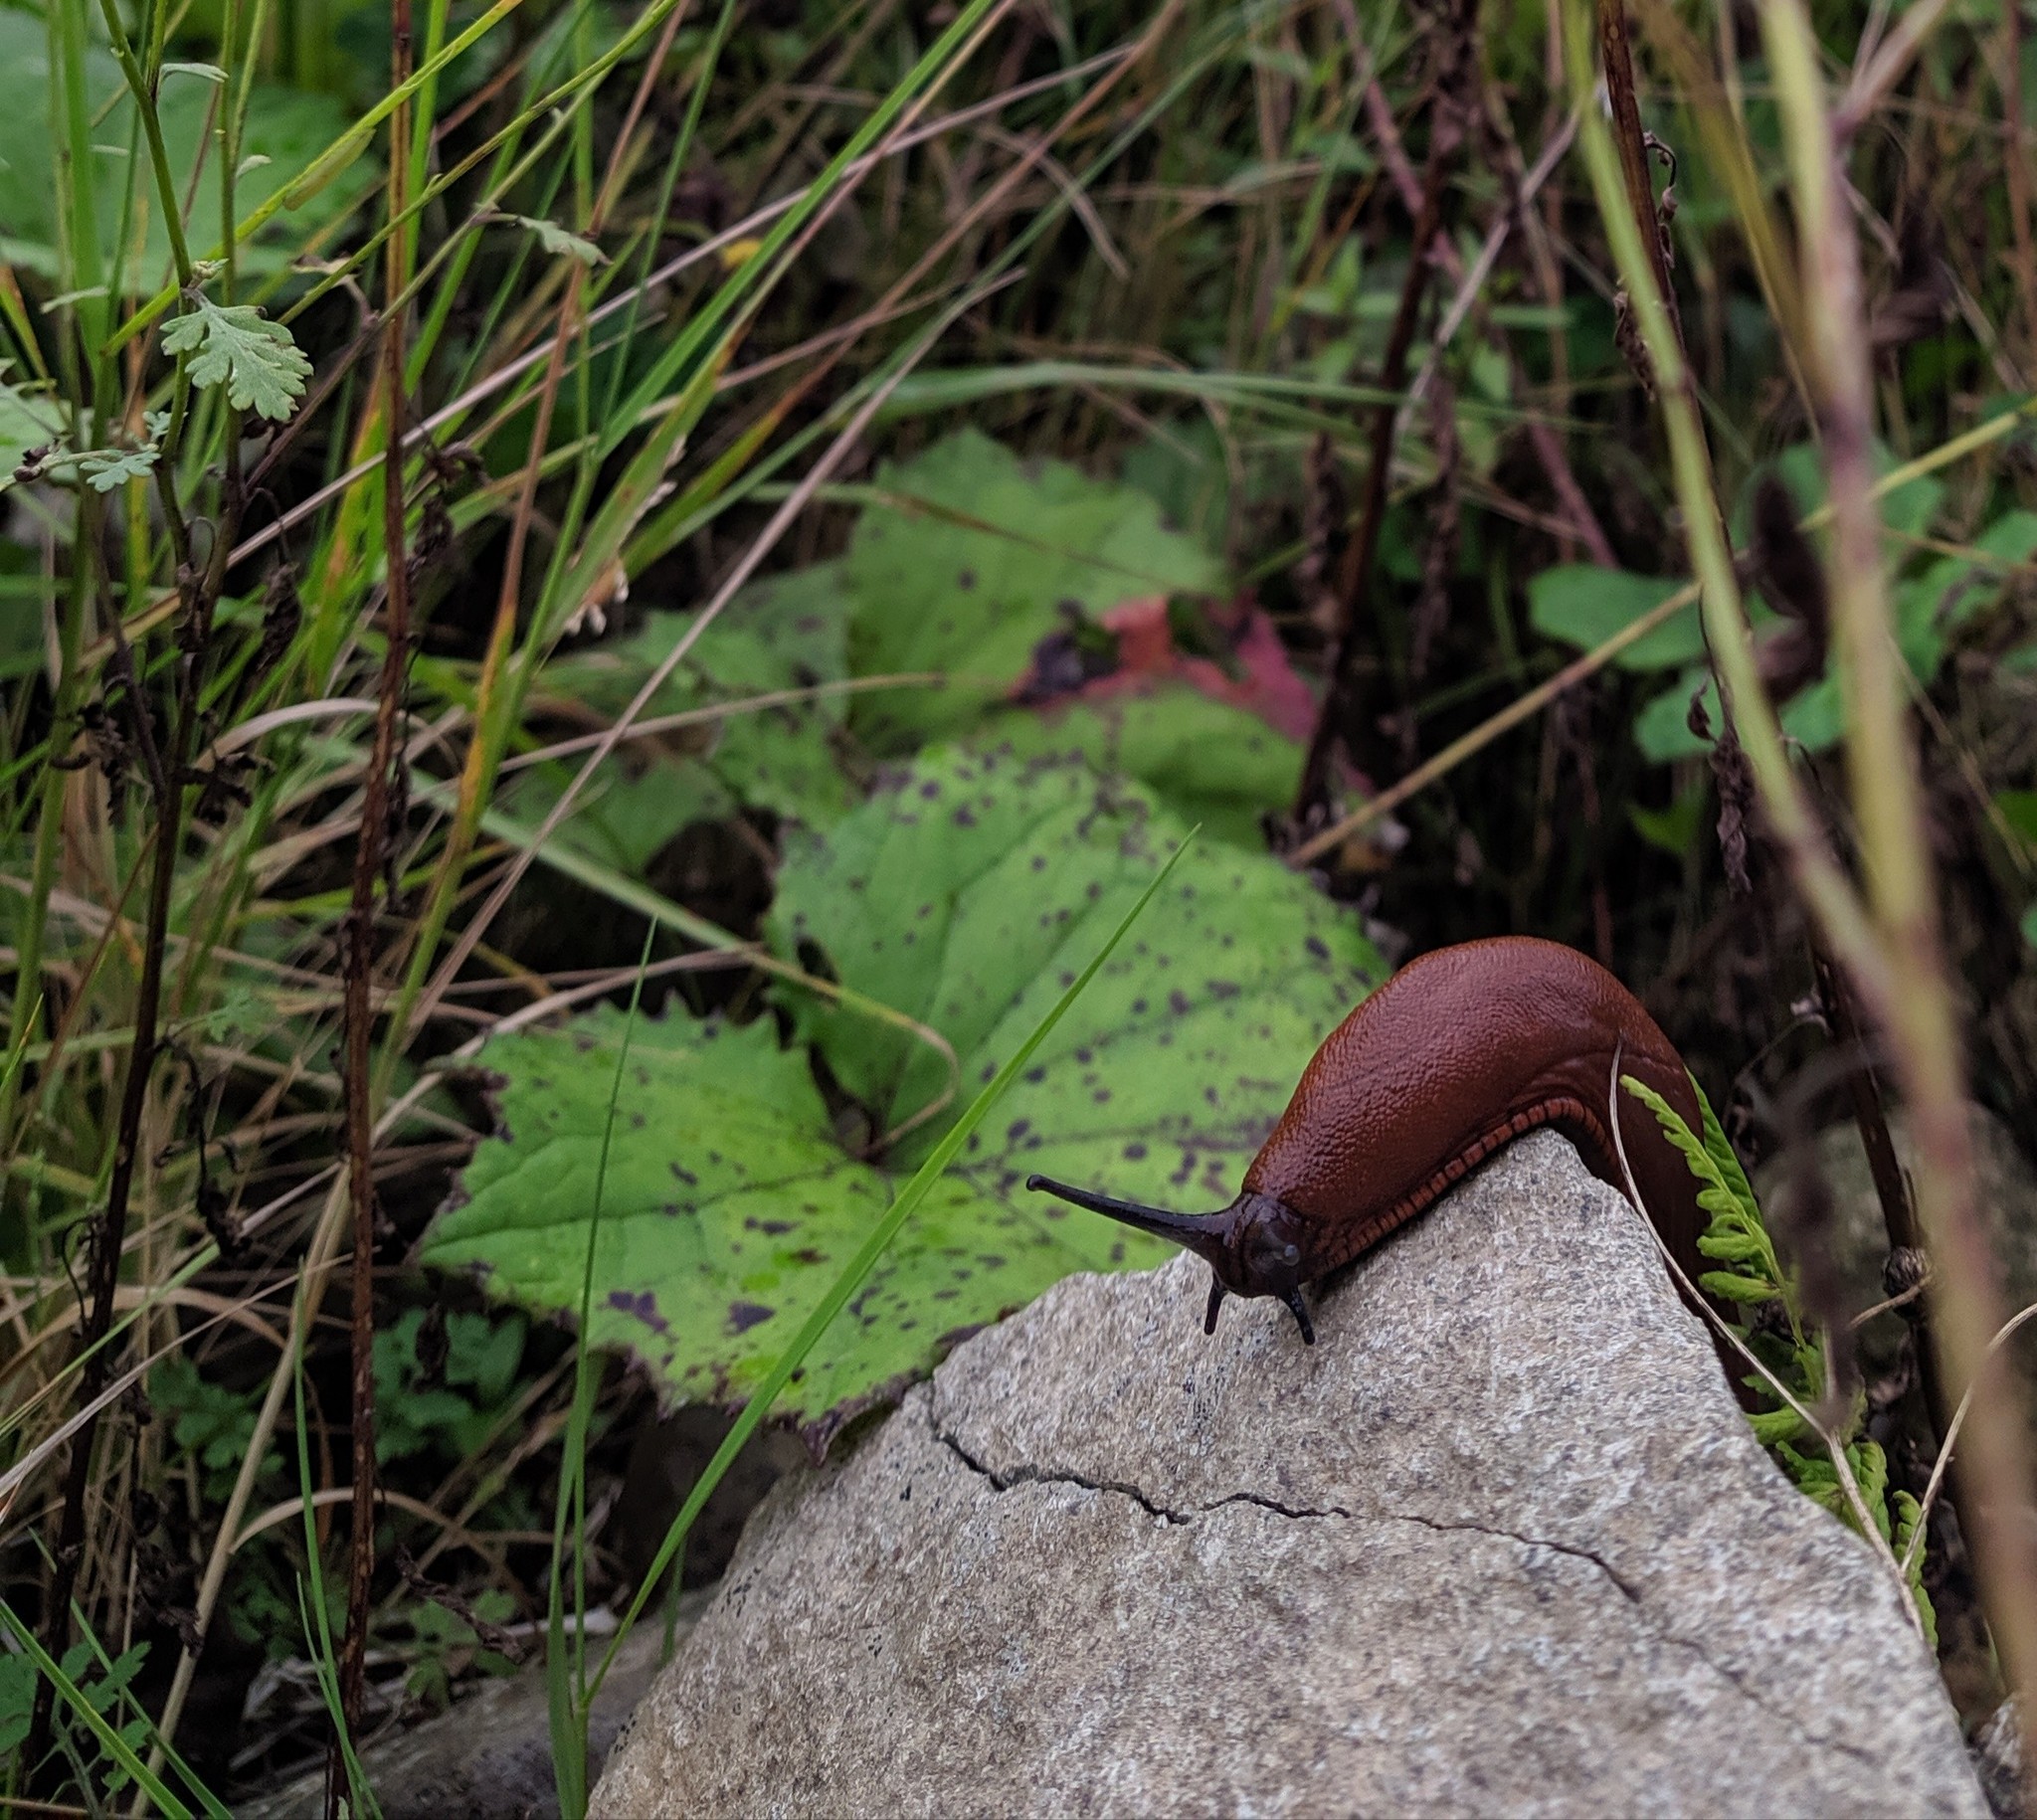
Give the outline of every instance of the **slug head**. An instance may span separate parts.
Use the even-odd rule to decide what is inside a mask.
[[[1315,1344],[1314,1328],[1299,1289],[1310,1271],[1309,1227],[1294,1210],[1276,1196],[1243,1190],[1228,1208],[1204,1215],[1184,1215],[1076,1188],[1036,1175],[1027,1178],[1027,1186],[1185,1246],[1210,1265],[1213,1279],[1205,1316],[1205,1333],[1213,1333],[1218,1311],[1226,1293],[1246,1297],[1272,1296],[1282,1301],[1294,1316],[1305,1344]]]

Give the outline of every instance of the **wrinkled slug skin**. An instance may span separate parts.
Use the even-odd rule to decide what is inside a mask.
[[[1544,1124],[1571,1136],[1593,1173],[1628,1193],[1607,1124],[1613,1061],[1662,1095],[1694,1132],[1700,1130],[1700,1108],[1679,1053],[1637,1000],[1605,969],[1571,948],[1530,938],[1497,938],[1439,950],[1412,961],[1356,1008],[1317,1050],[1282,1118],[1245,1176],[1245,1189],[1275,1196],[1303,1216],[1320,1248],[1305,1272],[1311,1278],[1351,1261],[1414,1215],[1511,1140]],[[1696,1247],[1708,1218],[1696,1203],[1698,1184],[1647,1109],[1623,1090],[1618,1094],[1621,1139],[1649,1218],[1692,1279],[1709,1266]]]

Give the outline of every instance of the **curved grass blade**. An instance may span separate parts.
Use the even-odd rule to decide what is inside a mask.
[[[969,1106],[907,1183],[752,1396],[678,1512],[614,1636],[585,1697],[590,1701],[599,1691],[623,1641],[684,1544],[691,1525],[739,1452],[760,1426],[792,1374],[851,1297],[987,1114],[1027,1064],[1040,1043],[1070,1008],[1151,902],[1191,846],[1199,829],[1192,829],[1099,950],[1029,1035]]]

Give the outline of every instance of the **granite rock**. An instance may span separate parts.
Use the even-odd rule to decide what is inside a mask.
[[[596,1815],[1016,1814],[1987,1814],[1952,1714],[1900,1590],[1861,1542],[1793,1490],[1754,1442],[1703,1330],[1676,1299],[1643,1224],[1559,1136],[1532,1135],[1318,1297],[1312,1351],[1278,1304],[1229,1302],[1213,1340],[1200,1331],[1206,1274],[1186,1256],[1148,1275],[1074,1278],[962,1349],[849,1456],[781,1483],[755,1515],[723,1586],[615,1748],[592,1804]]]

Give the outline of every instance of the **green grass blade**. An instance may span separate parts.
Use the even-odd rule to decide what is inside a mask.
[[[307,1611],[304,1581],[298,1582],[300,1612],[319,1688],[338,1741],[351,1793],[356,1803],[355,1814],[379,1818],[380,1811],[349,1734],[340,1698],[336,1654],[332,1644],[317,1538],[313,1480],[310,1463],[303,1388],[302,1338],[309,1321],[299,1320],[294,1324],[299,1340],[286,1365],[293,1373],[296,1448],[307,1566],[316,1579]],[[306,1286],[300,1283],[299,1300],[306,1294]]]
[[[587,1437],[597,1379],[589,1345],[598,1239],[614,1127],[657,924],[648,922],[617,1059],[600,1154],[584,1263],[575,1364],[574,1391],[565,1441],[556,1509],[548,1612],[547,1695],[555,1783],[563,1820],[583,1820],[587,1804],[587,1712],[585,1704],[585,1464]],[[569,1510],[574,1518],[575,1628],[570,1677],[564,1627],[565,1541]]]
[[[1039,1045],[1075,1002],[1168,879],[1193,842],[1198,829],[1192,829],[1076,979],[932,1151],[848,1263],[746,1404],[731,1431],[700,1476],[670,1528],[610,1644],[587,1697],[597,1694],[621,1645],[678,1551],[701,1509],[804,1359],[845,1305],[990,1110],[1025,1067]]]

